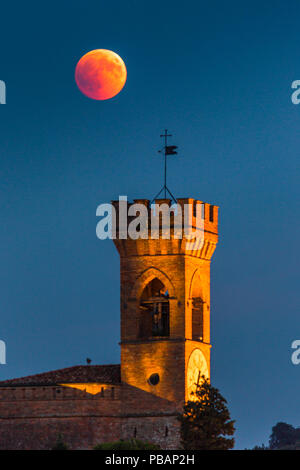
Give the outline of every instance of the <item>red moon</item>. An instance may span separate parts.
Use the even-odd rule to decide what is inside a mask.
[[[99,100],[106,100],[115,96],[121,91],[125,84],[127,76],[127,71],[123,60],[113,51],[102,49],[98,49],[90,51],[86,54],[78,61],[75,72],[75,80],[78,87],[82,93],[92,99]]]

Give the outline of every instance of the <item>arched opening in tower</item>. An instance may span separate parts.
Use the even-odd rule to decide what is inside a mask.
[[[205,303],[203,299],[203,282],[201,278],[197,272],[193,278],[190,292],[192,305],[191,313],[192,317],[192,340],[202,341],[204,340],[203,335],[204,337],[204,307]]]
[[[140,300],[140,313],[139,336],[140,338],[163,337],[169,336],[169,295],[167,290],[163,283],[159,279],[155,278],[145,287]]]
[[[198,340],[203,341],[203,304],[204,306],[202,299],[199,297],[194,297],[192,300],[192,339],[194,340]]]

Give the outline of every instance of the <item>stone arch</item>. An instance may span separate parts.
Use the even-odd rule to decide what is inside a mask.
[[[139,338],[147,339],[155,337],[168,337],[170,334],[170,306],[168,290],[164,284],[155,276],[145,287],[139,300],[139,319],[138,334]]]
[[[157,268],[151,267],[142,272],[138,278],[137,278],[131,293],[131,299],[136,305],[135,309],[137,313],[137,335],[141,338],[151,338],[154,336],[170,336],[170,308],[171,302],[174,302],[175,294],[175,290],[173,284],[167,275]]]
[[[167,275],[157,268],[152,267],[146,269],[137,279],[133,287],[130,297],[138,300],[142,294],[143,291],[147,284],[149,284],[152,280],[156,278],[160,280],[164,285],[168,291],[169,295],[169,298],[175,298],[175,290],[173,285],[171,281]]]
[[[198,267],[194,272],[191,279],[189,290],[189,299],[196,298],[201,298],[203,301],[203,290],[201,280],[200,270]]]
[[[200,270],[196,269],[193,274],[191,279],[189,293],[189,299],[191,312],[192,339],[197,340],[203,341],[204,337],[204,321],[205,323],[204,315],[205,317],[204,306],[205,302],[203,296],[203,288]]]

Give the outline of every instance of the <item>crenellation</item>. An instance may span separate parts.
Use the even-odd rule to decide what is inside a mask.
[[[155,212],[151,207],[151,201],[143,199],[135,199],[133,204],[127,201],[113,201],[113,205],[117,209],[116,216],[116,224],[113,231],[116,237],[114,241],[119,253],[121,257],[150,255],[156,255],[187,254],[191,256],[202,257],[212,256],[214,249],[208,249],[207,244],[209,241],[215,247],[218,237],[218,207],[201,201],[190,198],[182,198],[177,200],[178,205],[181,209],[181,216],[173,211],[164,214],[160,211],[164,206],[171,207],[172,203],[171,199],[164,199],[154,200],[157,206]],[[122,211],[130,210],[134,203],[142,204],[148,212],[147,219],[147,232],[142,231],[140,236],[136,239],[132,239],[127,232],[127,228],[135,218],[137,214],[127,217],[124,221],[128,225],[119,227],[119,204],[122,204]],[[197,237],[194,244],[192,246],[185,230],[192,230]],[[196,207],[201,204],[201,210],[200,219],[196,217]],[[186,208],[187,204],[190,209]]]
[[[15,388],[7,387],[0,388],[0,403],[8,401],[36,401],[41,400],[46,401],[69,400],[75,399],[76,400],[85,400],[105,398],[107,400],[112,400],[119,399],[120,395],[119,388],[110,386],[102,386],[100,392],[95,394],[86,392],[85,390],[80,390],[73,387],[60,386],[60,387],[47,386],[41,387],[32,387],[28,386],[26,387],[19,387]]]

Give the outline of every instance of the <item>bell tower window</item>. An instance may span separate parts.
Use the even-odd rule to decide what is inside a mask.
[[[203,302],[201,298],[194,298],[193,300],[192,315],[192,337],[194,340],[198,340],[203,341]]]
[[[139,336],[140,338],[163,337],[169,336],[169,295],[167,290],[163,284],[159,279],[155,278],[146,286],[142,294],[140,302],[140,315]]]

